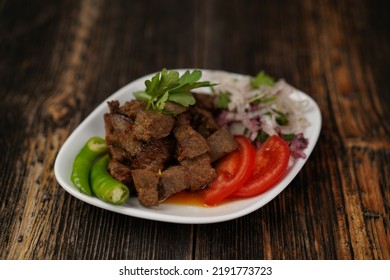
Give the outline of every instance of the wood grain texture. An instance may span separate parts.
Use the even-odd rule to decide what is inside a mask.
[[[17,0],[0,2],[0,154],[0,259],[390,259],[389,209],[390,153],[389,113],[390,95],[389,65],[390,61],[389,6],[388,1],[258,1],[247,0],[173,1],[109,1],[105,0],[53,1],[32,0],[28,2]],[[100,209],[77,200],[63,190],[54,179],[53,167],[57,153],[68,136],[87,115],[108,96],[132,80],[163,68],[198,68],[220,69],[252,75],[263,69],[273,76],[281,78],[312,96],[320,106],[323,119],[323,128],[317,145],[302,171],[279,196],[261,209],[239,219],[210,225],[184,225],[158,222],[129,217]]]

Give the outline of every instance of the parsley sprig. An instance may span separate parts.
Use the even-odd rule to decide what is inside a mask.
[[[147,102],[147,109],[151,108],[163,112],[166,102],[171,101],[187,107],[190,105],[194,105],[196,101],[194,97],[191,93],[192,89],[203,87],[211,87],[216,85],[208,81],[199,81],[202,75],[201,70],[195,70],[191,71],[187,70],[184,74],[180,76],[179,72],[174,70],[168,70],[164,68],[161,72],[156,73],[150,80],[145,81],[146,90],[133,93],[137,99]]]
[[[258,88],[261,86],[274,86],[275,84],[275,82],[273,78],[265,73],[264,71],[260,71],[251,81],[251,85],[253,89]]]

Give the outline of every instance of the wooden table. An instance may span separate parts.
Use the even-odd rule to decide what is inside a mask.
[[[389,138],[390,120],[390,32],[389,1],[232,1],[224,0],[202,1],[110,1],[106,0],[62,1],[0,1],[0,130],[0,259],[390,259],[389,219],[390,143]],[[57,153],[68,136],[93,109],[116,90],[133,80],[164,67],[218,69],[253,75],[262,69],[274,77],[282,78],[313,97],[321,109],[323,125],[319,140],[307,163],[296,178],[279,196],[257,211],[238,219],[214,224],[198,225],[177,224],[145,220],[109,212],[80,201],[64,191],[56,181],[53,168]]]

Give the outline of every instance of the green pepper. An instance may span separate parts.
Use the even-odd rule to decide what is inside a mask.
[[[109,159],[109,155],[107,154],[97,160],[92,167],[90,175],[90,179],[91,183],[92,191],[98,198],[106,202],[113,204],[119,205],[124,203],[128,200],[129,196],[129,190],[127,186],[113,178],[109,173],[107,169]]]
[[[85,144],[80,151],[76,156],[73,164],[71,176],[71,180],[74,184],[83,193],[92,196],[92,193],[89,180],[90,172],[92,166],[97,157],[106,152],[107,148],[105,140],[99,137],[91,137]]]

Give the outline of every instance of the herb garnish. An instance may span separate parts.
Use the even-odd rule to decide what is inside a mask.
[[[192,89],[203,87],[210,87],[216,85],[208,81],[199,81],[202,75],[201,70],[193,70],[192,72],[188,70],[181,76],[178,71],[172,70],[168,71],[165,67],[161,72],[156,73],[150,80],[145,81],[146,90],[133,93],[138,100],[147,101],[147,109],[151,108],[155,110],[164,111],[165,103],[169,101],[174,102],[186,107],[190,105],[194,105],[196,101],[194,97],[191,93]]]
[[[275,113],[276,113],[276,122],[280,125],[287,125],[288,123],[288,121],[287,114],[286,114],[274,109],[271,110]]]
[[[230,93],[226,91],[221,91],[218,96],[218,97],[216,101],[216,107],[219,109],[227,109],[229,104],[231,100],[230,99]]]
[[[265,73],[264,71],[260,71],[253,79],[252,78],[250,83],[253,89],[254,88],[258,88],[261,86],[274,86],[275,84],[275,82],[273,78]]]

